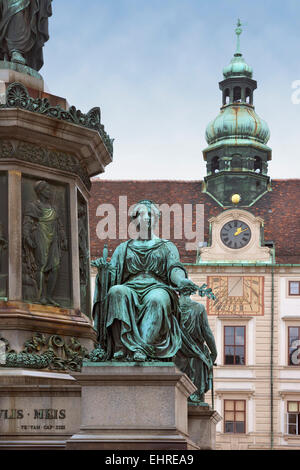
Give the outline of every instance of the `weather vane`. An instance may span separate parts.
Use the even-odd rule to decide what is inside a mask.
[[[237,24],[237,29],[236,27],[235,32],[237,36],[237,48],[236,53],[239,54],[240,54],[240,36],[242,33],[243,32],[242,27],[243,26],[239,18]]]

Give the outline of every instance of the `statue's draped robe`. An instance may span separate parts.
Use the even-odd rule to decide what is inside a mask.
[[[203,305],[188,299],[179,305],[178,296],[171,280],[171,275],[174,268],[181,268],[187,277],[186,270],[180,262],[178,251],[174,244],[166,240],[159,239],[154,246],[144,247],[139,247],[128,241],[118,246],[113,255],[110,264],[110,269],[107,279],[96,277],[93,314],[95,322],[95,327],[99,333],[99,342],[102,348],[107,352],[106,359],[111,359],[114,349],[111,328],[115,320],[119,320],[121,325],[120,334],[122,343],[130,351],[142,350],[149,357],[155,359],[172,358],[181,370],[186,373],[197,387],[200,396],[211,388],[212,361],[210,355],[210,351],[216,356],[217,352],[213,335],[208,323],[206,311]],[[150,321],[161,324],[160,341],[145,344],[140,333],[140,324],[148,308],[151,308]],[[161,298],[158,294],[158,302],[156,308],[150,307],[147,301],[147,294],[157,289],[163,289],[169,296]]]
[[[49,39],[48,26],[48,19],[52,14],[52,9],[51,0],[0,0],[0,58],[3,59],[7,53],[11,54],[14,51],[20,51],[24,56],[28,66],[38,71],[43,65],[43,47],[45,42]]]
[[[180,350],[177,354],[175,360],[176,365],[189,377],[196,386],[199,395],[202,395],[212,388],[212,375],[213,365],[210,354],[211,353],[217,356],[217,352],[214,337],[209,325],[205,308],[202,304],[187,299],[181,306],[181,321],[180,325],[182,333],[182,346]]]
[[[181,347],[181,335],[179,326],[180,316],[178,305],[178,298],[174,288],[172,288],[171,275],[173,269],[179,267],[185,271],[179,260],[177,248],[169,241],[158,239],[154,246],[144,247],[139,247],[130,241],[121,244],[114,252],[110,265],[114,270],[110,275],[107,287],[109,292],[105,301],[101,297],[100,287],[97,281],[94,302],[94,316],[96,320],[100,313],[100,341],[107,351],[109,359],[113,353],[112,335],[110,329],[115,320],[119,320],[121,325],[121,342],[131,353],[141,349],[148,357],[157,359],[172,358]],[[148,308],[151,308],[150,321],[155,322],[161,325],[159,339],[154,342],[145,343],[141,335],[140,326],[145,314],[149,314]],[[147,302],[147,295],[157,289],[162,289],[168,295],[157,297],[159,301],[156,306]],[[104,301],[101,309],[101,300]],[[138,275],[144,273],[144,277]]]
[[[63,237],[63,230],[55,208],[46,208],[42,207],[39,201],[28,204],[25,210],[25,215],[23,227],[23,234],[25,238],[29,237],[33,240],[35,247],[33,251],[36,265],[39,272],[45,273],[58,268],[60,264],[61,256],[61,241]]]

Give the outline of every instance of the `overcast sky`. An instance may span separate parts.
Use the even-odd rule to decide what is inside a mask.
[[[45,65],[41,71],[50,92],[67,98],[68,102],[85,112],[96,105],[101,107],[103,124],[111,137],[115,138],[114,162],[108,166],[103,177],[109,179],[202,179],[206,172],[201,151],[206,147],[205,130],[207,123],[217,116],[221,103],[221,93],[217,84],[222,78],[223,67],[229,63],[235,50],[235,27],[238,16],[245,24],[241,40],[241,49],[245,59],[254,69],[254,77],[258,82],[258,89],[255,93],[256,113],[268,122],[271,132],[269,144],[273,150],[273,159],[268,170],[272,178],[300,178],[300,104],[292,104],[292,94],[300,102],[300,0],[294,0],[179,0],[53,0],[53,16],[50,20],[50,40],[44,48]],[[298,92],[291,87],[298,80]]]

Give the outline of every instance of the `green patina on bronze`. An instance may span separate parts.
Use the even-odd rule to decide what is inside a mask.
[[[257,82],[252,79],[253,70],[245,61],[240,50],[240,36],[242,32],[241,23],[239,19],[236,30],[237,38],[237,49],[231,62],[223,71],[224,80],[219,84],[223,97],[221,110],[218,116],[208,124],[206,131],[206,139],[209,146],[202,152],[207,164],[207,175],[204,179],[204,191],[211,195],[222,207],[229,207],[233,205],[231,198],[233,194],[240,193],[241,199],[239,206],[247,207],[253,205],[257,199],[270,190],[270,179],[268,175],[268,162],[272,157],[271,149],[266,145],[270,137],[270,133],[267,123],[257,115],[253,103],[253,97],[254,91],[257,87]]]
[[[43,65],[43,46],[49,40],[48,25],[48,19],[52,14],[52,9],[51,0],[1,0],[0,5],[0,59],[25,66],[28,66],[36,71],[40,70]]]
[[[43,369],[67,371],[80,371],[84,358],[88,358],[88,351],[80,343],[77,338],[71,338],[68,343],[61,336],[53,335],[47,338],[45,334],[37,333],[29,340],[24,343],[24,350],[18,353],[10,348],[9,342],[4,338],[0,338],[0,341],[4,343],[6,351],[5,358],[5,364],[0,363],[0,367],[7,368]]]
[[[51,183],[45,180],[39,180],[24,176],[22,180],[23,224],[22,238],[23,242],[23,277],[23,297],[25,301],[45,305],[62,306],[68,308],[72,307],[70,259],[70,252],[68,239],[69,225],[67,189],[65,185]]]
[[[173,361],[192,379],[198,390],[191,400],[197,403],[203,402],[205,392],[211,388],[213,364],[217,355],[214,339],[208,323],[204,306],[190,300],[189,296],[197,291],[202,296],[214,297],[212,291],[205,285],[198,287],[188,278],[187,273],[179,258],[178,250],[173,242],[155,237],[155,229],[160,215],[157,207],[153,202],[145,200],[135,205],[132,216],[137,232],[135,237],[119,245],[115,251],[110,262],[107,261],[107,252],[105,248],[104,256],[92,263],[98,270],[95,292],[93,314],[96,328],[98,332],[99,346],[90,355],[90,361],[131,361],[139,363],[151,361]]]
[[[82,113],[81,111],[72,106],[67,110],[58,105],[56,106],[52,106],[47,98],[31,98],[27,89],[23,84],[15,82],[9,85],[6,91],[6,99],[5,103],[0,105],[0,109],[13,108],[20,108],[35,113],[41,114],[48,117],[54,118],[84,127],[93,130],[97,131],[100,135],[105,146],[109,154],[113,157],[113,145],[114,139],[111,139],[106,132],[103,124],[101,124],[101,113],[99,107],[92,108],[87,114]]]

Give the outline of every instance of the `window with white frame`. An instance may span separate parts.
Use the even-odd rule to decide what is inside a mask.
[[[288,365],[293,366],[299,366],[300,364],[300,349],[299,351],[300,343],[300,327],[298,326],[289,326],[288,329]]]
[[[289,281],[289,288],[288,292],[290,296],[299,296],[300,298],[300,281]]]
[[[287,434],[292,435],[299,435],[300,433],[300,402],[296,401],[288,401],[287,406]]]
[[[224,400],[224,433],[246,433],[246,400]]]

